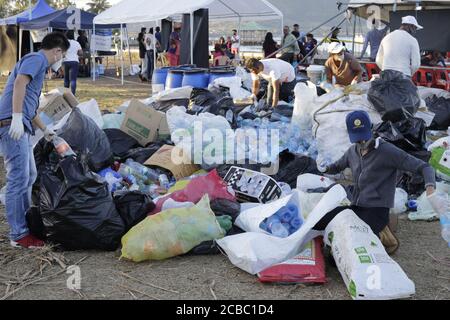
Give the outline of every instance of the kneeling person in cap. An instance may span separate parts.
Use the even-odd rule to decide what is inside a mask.
[[[250,58],[246,64],[246,68],[250,70],[253,82],[252,96],[255,100],[259,91],[260,83],[260,77],[268,81],[267,104],[276,107],[280,99],[288,102],[296,83],[295,71],[291,64],[279,59],[268,59],[258,60],[254,58]]]
[[[363,70],[361,66],[357,60],[349,53],[345,52],[345,47],[341,44],[337,42],[333,42],[329,45],[329,49],[330,56],[326,62],[325,65],[326,74],[327,78],[327,82],[333,83],[333,77],[335,77],[336,83],[334,84],[341,86],[346,86],[360,82],[362,78]]]
[[[381,139],[372,137],[371,122],[368,114],[364,111],[355,111],[347,115],[346,124],[350,140],[353,144],[337,162],[329,165],[321,164],[318,169],[324,173],[337,174],[347,168],[351,168],[354,183],[352,193],[349,197],[351,201],[351,207],[339,207],[328,213],[317,223],[314,229],[319,230],[324,230],[330,221],[343,210],[350,209],[371,227],[372,231],[379,236],[388,253],[394,253],[400,244],[389,228],[389,214],[390,208],[394,207],[397,170],[419,173],[423,176],[427,195],[431,205],[436,209],[447,207],[446,201],[438,197],[435,191],[435,172],[429,164],[410,155],[392,144]]]

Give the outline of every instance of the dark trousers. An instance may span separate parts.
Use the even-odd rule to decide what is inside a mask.
[[[389,223],[389,208],[374,208],[362,207],[351,205],[353,206],[344,206],[338,207],[328,213],[315,225],[313,229],[318,230],[324,230],[331,221],[335,217],[341,212],[347,209],[354,211],[356,215],[370,226],[372,230],[377,236]]]
[[[293,91],[294,89],[296,84],[296,80],[291,81],[293,82],[286,82],[281,84],[279,94],[279,100],[281,100],[285,101],[289,103],[293,100]],[[272,104],[273,91],[274,91],[272,83],[269,83],[267,89],[267,97],[266,101],[267,105],[271,106]]]
[[[152,50],[148,50],[146,54],[147,55],[147,59],[148,63],[147,64],[147,72],[148,80],[151,81],[153,73],[154,67],[154,51]]]
[[[72,93],[75,95],[77,82],[79,63],[74,61],[66,61],[68,62],[64,62],[64,87],[66,88],[70,88]]]

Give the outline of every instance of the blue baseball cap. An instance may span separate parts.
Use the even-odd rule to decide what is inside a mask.
[[[367,112],[363,111],[353,111],[347,115],[346,120],[347,131],[348,131],[350,141],[353,143],[370,140],[372,137],[372,132],[371,128],[372,124],[369,116]]]

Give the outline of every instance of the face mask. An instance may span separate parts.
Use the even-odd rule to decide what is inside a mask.
[[[51,69],[56,72],[59,70],[62,65],[63,60],[61,57],[61,59],[57,61],[51,65]]]

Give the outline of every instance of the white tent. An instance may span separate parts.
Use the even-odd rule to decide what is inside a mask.
[[[450,0],[349,0],[349,8],[356,8],[356,15],[360,16],[364,18],[370,17],[373,13],[371,6],[377,6],[381,9],[380,11],[381,19],[385,21],[389,21],[389,12],[393,11],[408,10],[415,10],[419,6],[421,6],[421,9],[437,9],[450,8]]]
[[[193,21],[192,16],[193,12],[199,9],[205,8],[209,9],[209,19],[216,21],[224,21],[237,20],[239,25],[246,20],[266,20],[281,19],[281,31],[283,26],[283,13],[266,0],[173,0],[169,1],[159,0],[124,0],[119,3],[106,10],[94,18],[94,31],[95,29],[95,24],[110,24],[111,21],[115,24],[132,24],[152,22],[169,18],[176,19],[182,14],[191,13],[191,23],[190,27],[191,31],[191,62],[193,58]],[[122,82],[123,80],[123,66],[122,68]]]

